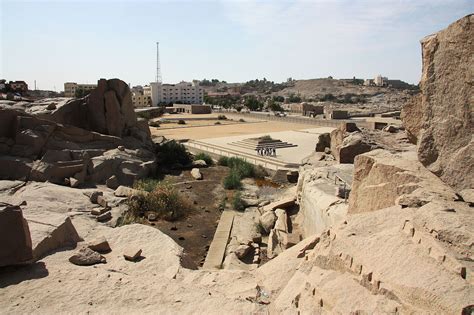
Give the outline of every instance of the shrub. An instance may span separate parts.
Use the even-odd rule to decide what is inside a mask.
[[[185,120],[181,119],[179,119],[177,123],[177,124],[182,125],[186,124]]]
[[[220,120],[227,120],[227,117],[224,115],[218,115],[217,119]]]
[[[189,164],[191,162],[191,158],[185,147],[181,144],[173,140],[165,143],[158,147],[157,152],[158,150],[158,156],[162,164],[167,165],[171,165],[176,163],[180,163],[183,165]]]
[[[217,125],[221,125],[222,124],[218,121],[213,124]]]
[[[242,186],[241,181],[241,177],[238,172],[233,169],[231,169],[231,172],[224,178],[223,183],[225,189],[240,189]]]
[[[254,175],[254,166],[248,162],[240,158],[236,157],[230,157],[227,162],[229,167],[237,172],[241,178],[246,178],[255,176]]]
[[[221,156],[218,161],[218,165],[224,166],[228,166],[228,160],[229,158],[225,156]]]
[[[127,216],[123,216],[128,220],[125,221],[132,221],[132,217],[138,219],[144,217],[147,212],[155,212],[158,218],[162,218],[169,221],[173,221],[185,215],[186,210],[191,210],[191,205],[182,198],[178,193],[175,188],[167,184],[157,184],[153,190],[148,193],[144,193],[129,199],[128,204],[129,208]]]
[[[241,197],[241,193],[240,192],[236,192],[233,196],[232,201],[232,205],[235,210],[241,211],[245,209],[245,204]]]
[[[162,184],[160,180],[152,178],[144,178],[146,179],[141,179],[135,182],[133,186],[133,188],[149,192],[153,191],[158,185]]]
[[[241,119],[240,117],[239,122],[245,122],[245,121],[242,117]]]
[[[210,155],[209,155],[205,153],[201,152],[202,153],[199,153],[194,156],[194,160],[203,160],[205,161],[207,165],[213,165],[214,162],[213,161]]]
[[[150,124],[149,125],[153,127],[157,127],[156,128],[160,127],[160,126],[159,122],[153,121],[148,123]]]

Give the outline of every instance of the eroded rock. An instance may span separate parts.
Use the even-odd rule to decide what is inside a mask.
[[[69,258],[70,262],[76,265],[83,266],[87,266],[96,264],[101,263],[106,263],[106,258],[101,255],[97,252],[93,250],[88,247],[82,247]]]

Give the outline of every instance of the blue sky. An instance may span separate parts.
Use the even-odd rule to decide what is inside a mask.
[[[32,89],[35,79],[39,89],[63,90],[63,83],[67,81],[93,83],[99,78],[119,78],[133,85],[150,83],[155,77],[156,40],[160,42],[160,55],[163,81],[169,83],[195,79],[216,78],[230,82],[241,82],[262,77],[279,82],[289,77],[304,79],[332,76],[336,78],[357,77],[373,77],[379,73],[390,78],[397,78],[417,84],[421,74],[421,53],[419,39],[446,27],[456,20],[474,11],[474,0],[382,0],[246,1],[99,1],[18,1],[0,0],[0,77],[10,80],[26,80]]]

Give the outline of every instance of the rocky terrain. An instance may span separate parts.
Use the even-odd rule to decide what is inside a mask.
[[[0,295],[0,313],[218,313],[325,314],[329,313],[470,314],[474,311],[474,217],[472,211],[474,204],[472,128],[472,62],[473,14],[455,22],[444,30],[423,40],[423,69],[421,103],[412,99],[404,109],[404,130],[388,128],[384,131],[366,131],[347,124],[319,138],[318,150],[299,171],[298,184],[272,203],[263,203],[247,188],[243,196],[248,203],[227,246],[227,257],[222,270],[187,270],[182,248],[167,235],[150,226],[135,224],[114,228],[98,221],[103,211],[116,213],[135,192],[124,186],[152,169],[155,157],[147,128],[128,109],[129,92],[120,80],[99,81],[99,88],[87,98],[51,105],[5,105],[0,111],[1,158],[0,181]],[[256,253],[257,231],[255,224],[270,234],[266,241],[268,262],[261,264],[243,261],[248,252]],[[291,229],[297,226],[302,240],[291,239]],[[295,200],[299,207],[297,216],[288,210]]]

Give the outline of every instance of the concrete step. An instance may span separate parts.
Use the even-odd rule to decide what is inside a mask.
[[[234,212],[230,210],[225,210],[222,214],[213,239],[209,248],[209,250],[204,263],[202,269],[207,270],[214,270],[221,269],[225,253],[226,248],[232,227],[234,218]]]

